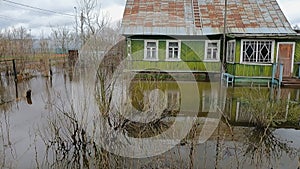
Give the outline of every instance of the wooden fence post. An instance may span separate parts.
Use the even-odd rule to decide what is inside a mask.
[[[279,85],[281,85],[283,78],[283,66],[284,66],[281,62],[280,64],[280,68],[279,81]]]
[[[277,63],[275,63],[271,66],[273,66],[272,69],[272,85],[276,84],[275,83],[275,78],[277,67]]]
[[[51,67],[51,59],[49,59],[49,72],[51,78],[53,74]]]
[[[16,64],[14,59],[12,60],[13,66],[13,68],[15,81],[16,83],[18,81],[17,77]]]
[[[13,66],[14,76],[15,86],[16,98],[18,98],[18,84],[17,86],[18,81],[16,68],[16,64],[14,59],[12,60]]]

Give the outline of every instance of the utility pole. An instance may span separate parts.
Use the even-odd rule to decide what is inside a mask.
[[[226,58],[226,36],[227,30],[226,32],[227,28],[227,0],[225,0],[225,4],[224,5],[225,8],[224,11],[225,9],[224,14],[224,19],[223,23],[224,21],[223,30],[223,51],[222,51],[223,53],[221,69],[221,73],[224,73],[226,70],[225,66]]]
[[[81,38],[83,45],[85,43],[84,36],[84,29],[83,31],[84,19],[83,13],[81,10],[81,19],[80,17],[81,25]]]
[[[75,48],[78,49],[78,28],[77,15],[77,9],[78,8],[74,7],[75,11],[75,29],[76,33],[75,37],[76,35],[75,40]]]

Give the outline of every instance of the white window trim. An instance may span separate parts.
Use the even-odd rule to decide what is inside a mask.
[[[242,39],[241,42],[240,60],[240,64],[253,65],[270,65],[274,63],[274,57],[275,45],[275,41],[273,40],[263,39],[265,40],[249,39]],[[271,62],[267,63],[250,62],[244,62],[243,59],[243,51],[244,45],[242,44],[246,41],[258,41],[256,42],[265,41],[271,41],[272,43],[271,58]]]
[[[206,40],[205,43],[205,52],[204,61],[209,62],[220,62],[220,40]],[[218,46],[217,49],[218,47],[217,51],[218,49],[217,54],[217,58],[216,60],[208,59],[207,58],[207,53],[208,43],[215,43],[216,41]]]
[[[166,43],[166,61],[181,61],[181,41],[177,40],[167,40]],[[169,43],[172,42],[178,42],[178,58],[169,58]]]
[[[159,41],[157,40],[144,40],[144,60],[149,61],[158,61],[159,60],[158,57],[158,49],[159,51],[158,47]],[[155,42],[156,44],[156,58],[147,58],[147,43],[149,42]]]
[[[226,52],[226,63],[233,63],[231,64],[235,63],[236,51],[236,40],[229,40],[227,43],[227,45],[226,49],[227,47]],[[233,61],[228,61],[228,54],[227,56],[228,52],[228,47],[229,45],[228,44],[231,43],[234,42],[234,50]]]

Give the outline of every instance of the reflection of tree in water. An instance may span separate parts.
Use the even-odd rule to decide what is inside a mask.
[[[281,122],[285,120],[285,118],[287,111],[287,105],[289,104],[287,100],[283,99],[275,99],[270,97],[270,94],[269,89],[257,88],[251,88],[248,92],[248,90],[243,91],[242,94],[241,98],[242,102],[242,108],[240,113],[246,114],[250,115],[249,122],[253,124],[259,128],[267,128],[271,126],[274,127]]]
[[[91,124],[86,121],[88,121],[86,115],[78,113],[75,109],[75,106],[71,104],[71,105],[67,107],[63,105],[63,102],[61,106],[57,106],[52,109],[48,117],[48,124],[39,127],[39,135],[42,139],[46,147],[45,157],[43,157],[43,161],[39,162],[39,167],[44,168],[44,167],[53,168],[116,168],[114,167],[118,162],[118,157],[112,155],[108,152],[100,147],[97,143],[95,133],[96,128],[94,124],[100,122],[96,120]]]
[[[5,111],[9,111],[11,109],[12,105],[13,104],[9,104],[13,101],[14,94],[13,96],[14,91],[14,87],[15,87],[13,83],[13,78],[9,76],[6,76],[2,77],[1,73],[0,76],[0,109],[3,109]]]
[[[129,90],[131,103],[134,109],[136,109],[138,114],[143,114],[149,121],[145,122],[141,122],[127,121],[123,126],[128,133],[129,137],[141,138],[152,137],[161,134],[172,126],[175,120],[175,119],[171,117],[176,117],[179,111],[178,109],[179,105],[179,99],[175,101],[173,98],[168,97],[170,92],[166,83],[156,79],[152,77],[150,77],[145,80],[131,82]],[[172,91],[178,91],[179,89],[177,84],[173,84]],[[135,110],[128,110],[133,111]]]
[[[168,119],[168,117],[172,117],[175,112],[166,110],[161,114],[160,118],[148,123],[129,122],[125,125],[124,126],[125,130],[128,132],[128,136],[138,138],[152,137],[162,133],[166,130],[170,128],[170,126],[172,126],[175,119],[171,120]]]
[[[252,164],[259,165],[259,167],[267,167],[263,165],[270,165],[272,164],[272,160],[274,160],[273,162],[280,159],[283,155],[287,155],[291,158],[295,158],[296,154],[297,156],[297,151],[288,144],[290,143],[286,140],[282,140],[275,136],[274,133],[274,129],[266,128],[257,128],[257,127],[247,133],[246,134],[247,139],[245,143],[246,148],[245,151],[245,155],[249,156],[250,158],[250,162],[252,162]]]
[[[14,87],[13,78],[7,75],[8,76],[2,76],[0,71],[0,168],[13,168],[13,160],[16,160],[16,152],[14,144],[15,144],[11,139],[11,123],[10,114],[11,114],[14,103],[14,95],[11,93],[14,93]]]
[[[17,159],[16,149],[15,148],[15,144],[11,139],[11,128],[9,111],[2,111],[0,109],[0,146],[1,144],[0,151],[0,168],[13,168],[14,164],[15,165],[12,161]]]
[[[50,109],[48,120],[48,124],[39,128],[39,135],[46,146],[46,151],[44,161],[40,165],[41,167],[56,168],[115,168],[121,163],[118,156],[114,156],[96,144],[98,139],[95,133],[96,130],[101,130],[98,128],[98,124],[103,122],[99,120],[97,112],[89,116],[89,102],[88,96],[86,96],[80,98],[80,105],[74,105],[71,100],[63,100],[59,98],[61,105],[59,106],[55,103],[55,107]],[[99,109],[106,120],[114,124],[108,115],[110,106],[110,99],[113,83],[109,80],[113,66],[119,66],[114,63],[119,61],[114,54],[109,52],[114,58],[106,59],[104,63],[101,64],[97,72],[96,93],[96,100],[99,104]],[[115,130],[116,125],[110,127],[103,130]],[[91,124],[89,121],[93,119]]]

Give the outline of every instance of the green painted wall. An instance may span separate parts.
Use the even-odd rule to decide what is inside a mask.
[[[300,62],[300,40],[296,40],[298,41],[294,41],[296,42],[295,51],[295,62]]]
[[[178,70],[182,71],[186,70],[203,71],[212,71],[216,72],[220,70],[220,62],[203,62],[205,53],[205,41],[203,40],[195,41],[197,40],[181,40],[181,61],[165,61],[166,57],[166,40],[162,39],[159,40],[159,61],[144,61],[144,40],[131,39],[131,46],[132,58],[131,65],[130,69],[139,70],[150,69],[173,70]],[[272,65],[262,65],[244,64],[240,64],[241,48],[241,39],[236,39],[236,50],[234,64],[230,63],[226,63],[226,69],[228,73],[238,76],[249,76],[268,77],[272,77]],[[277,50],[277,46],[278,42],[296,42],[295,51],[295,62],[300,62],[300,40],[286,40],[282,39],[280,40],[276,40],[274,46],[274,62],[276,62]],[[298,77],[298,65],[294,64],[294,70],[293,75]]]
[[[299,66],[295,63],[298,62],[300,62],[300,40],[297,40],[296,42],[295,49],[295,53],[294,58],[295,56],[294,61],[295,61],[293,74],[294,76],[298,76],[299,78],[299,72],[298,74],[299,70]]]
[[[241,39],[237,39],[236,42],[236,49],[235,62],[234,64],[228,63],[226,68],[228,73],[238,76],[252,76],[267,77],[271,77],[272,75],[272,65],[270,64],[262,65],[244,64],[240,64],[241,48]],[[276,62],[277,58],[277,46],[279,42],[296,42],[293,40],[276,40],[274,46],[274,63]],[[295,50],[295,62],[300,62],[300,41],[297,41]],[[298,70],[297,66],[294,66],[294,74],[295,76]]]
[[[205,48],[205,41],[182,41],[181,45],[181,49],[182,53],[181,58],[183,61],[200,61],[204,60]]]
[[[220,69],[220,63],[216,62],[203,62],[204,57],[205,53],[205,41],[197,41],[181,40],[181,52],[180,56],[182,61],[166,61],[166,40],[159,40],[159,48],[158,55],[159,61],[144,61],[144,40],[139,40],[131,39],[131,56],[132,60],[128,60],[130,64],[129,69],[137,70],[152,69],[171,70],[180,71],[187,71],[191,70],[198,71],[209,71],[218,72]]]

